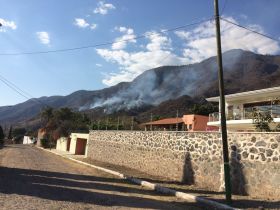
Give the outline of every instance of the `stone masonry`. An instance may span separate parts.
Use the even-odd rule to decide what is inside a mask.
[[[220,190],[223,186],[223,179],[222,144],[220,132],[177,132],[155,131],[90,131],[88,150],[88,157],[100,161],[131,168],[159,177],[163,179],[183,182],[187,184],[194,184],[205,189],[214,190]],[[280,133],[228,133],[230,159],[233,191],[239,194],[248,194],[262,198],[280,198]]]

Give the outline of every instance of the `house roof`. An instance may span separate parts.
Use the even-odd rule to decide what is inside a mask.
[[[155,121],[144,123],[142,124],[145,125],[168,125],[173,124],[182,123],[184,122],[182,118],[166,118],[164,119],[163,119]]]
[[[252,91],[242,92],[233,94],[225,95],[225,99],[228,100],[234,100],[245,99],[249,97],[262,97],[266,96],[267,97],[271,97],[280,96],[280,87],[272,87],[274,88],[269,88],[256,90]],[[212,102],[219,102],[219,96],[216,97],[206,98],[207,101]]]

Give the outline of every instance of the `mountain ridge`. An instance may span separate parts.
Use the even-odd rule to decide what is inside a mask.
[[[68,107],[78,111],[84,111],[103,107],[105,114],[122,111],[127,111],[143,107],[155,107],[168,100],[173,100],[186,95],[192,98],[204,98],[219,95],[218,86],[216,56],[214,56],[197,63],[181,66],[164,66],[148,70],[143,73],[130,82],[123,82],[113,86],[98,90],[88,91],[90,90],[79,90],[65,96],[51,96],[49,97],[43,96],[37,99],[30,99],[22,103],[11,106],[6,106],[0,107],[0,123],[12,124],[24,121],[34,117],[41,111],[45,104],[55,108]],[[280,55],[260,55],[252,52],[235,49],[223,53],[223,58],[225,90],[227,94],[276,86],[280,85]],[[40,100],[43,104],[38,103],[36,100]]]

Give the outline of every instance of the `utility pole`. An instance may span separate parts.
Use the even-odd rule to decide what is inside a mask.
[[[117,123],[117,130],[119,130],[119,118],[118,116]]]
[[[133,130],[134,124],[134,117],[132,115],[131,120],[131,130]]]
[[[176,117],[176,131],[178,131],[178,117],[179,113],[177,108]]]
[[[151,113],[151,119],[150,120],[152,124],[153,119],[153,113]],[[150,131],[152,131],[152,125],[151,123],[150,126]]]
[[[106,119],[106,131],[108,128],[108,116]]]
[[[214,0],[215,15],[216,29],[217,54],[218,71],[219,82],[220,102],[220,109],[221,117],[220,119],[222,136],[223,148],[224,171],[225,185],[225,189],[226,199],[227,203],[231,203],[231,182],[230,173],[229,156],[228,152],[227,131],[226,123],[225,108],[225,103],[224,88],[223,67],[222,59],[220,29],[220,24],[219,9],[218,0]]]

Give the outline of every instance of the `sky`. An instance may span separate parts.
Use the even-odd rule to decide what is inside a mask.
[[[78,90],[95,90],[105,88],[116,84],[120,82],[131,81],[146,70],[165,65],[184,65],[199,62],[209,57],[216,55],[215,26],[212,20],[214,10],[213,5],[213,0],[97,0],[23,0],[0,0],[0,21],[1,25],[0,32],[0,106],[11,105],[23,102],[32,97],[59,95],[67,95]],[[261,54],[267,54],[276,55],[280,54],[280,0],[252,0],[248,1],[240,0],[220,0],[220,12],[223,18],[242,25],[259,32],[274,37],[276,41],[260,36],[221,20],[222,45],[223,51],[234,49],[242,49]],[[31,54],[20,54],[28,52],[42,52],[65,49],[83,47],[92,46],[84,49],[53,53]],[[25,92],[18,93],[14,89]],[[3,80],[11,86],[9,88]]]

